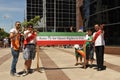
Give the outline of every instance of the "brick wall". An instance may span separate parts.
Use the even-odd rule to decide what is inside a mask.
[[[105,49],[105,53],[107,54],[120,55],[120,47],[113,46],[115,47],[111,46],[106,46]]]

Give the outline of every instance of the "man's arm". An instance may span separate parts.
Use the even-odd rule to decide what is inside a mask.
[[[10,39],[13,39],[15,36],[16,35],[12,33],[14,32],[10,32]]]

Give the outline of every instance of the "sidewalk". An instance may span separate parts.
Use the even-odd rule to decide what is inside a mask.
[[[82,69],[81,66],[82,65],[74,66],[75,63],[74,50],[73,48],[67,48],[45,47],[41,47],[40,52],[40,68],[43,67],[44,67],[45,72],[41,73],[37,71],[24,77],[14,77],[10,76],[10,67],[12,59],[12,57],[8,58],[5,62],[3,60],[3,64],[0,65],[0,76],[1,80],[120,80],[120,72],[113,69],[112,68],[114,67],[109,68],[109,66],[107,66],[107,69],[103,71],[96,71],[96,70],[92,68]],[[112,55],[105,54],[105,61],[111,64],[112,64],[116,65],[120,67],[120,56]],[[24,60],[22,56],[22,53],[20,53],[19,62],[18,60],[17,68],[17,72],[21,72],[24,68]],[[0,58],[5,55],[10,53],[10,49],[8,48],[4,49],[0,49]],[[35,69],[37,65],[36,64],[36,59],[33,61],[32,68]],[[97,63],[95,62],[94,62],[95,64]],[[67,51],[69,52],[64,52]],[[72,53],[69,53],[70,52]]]
[[[55,49],[51,47],[52,48],[47,48],[43,50],[47,52],[46,53],[52,60],[52,61],[56,62],[54,63],[58,65],[56,66],[60,66],[58,67],[63,69],[62,70],[70,79],[71,80],[119,80],[120,78],[120,74],[119,74],[120,72],[118,72],[108,68],[106,70],[102,71],[99,72],[93,69],[94,68],[90,69],[92,68],[83,69],[79,68],[82,66],[80,65],[76,67],[74,66],[75,62],[75,60],[74,56],[64,52],[65,51],[60,51],[55,48]],[[74,49],[68,48],[69,49],[65,48],[61,48],[64,50],[67,50],[74,53]],[[118,61],[120,60],[118,57],[114,56],[115,57],[118,59],[119,59],[117,62],[116,60],[116,62],[120,63]],[[114,60],[115,59],[111,60],[111,61],[115,61]]]
[[[10,75],[10,69],[12,58],[11,56],[10,58],[1,65],[0,66],[0,77],[1,79],[0,80],[47,80],[45,73],[41,73],[37,71],[36,71],[33,73],[23,77],[23,76],[18,77],[14,77]],[[19,60],[17,66],[17,72],[19,72],[23,71],[24,67],[24,61],[22,53],[20,53]],[[1,54],[0,58],[1,58],[3,54],[3,56],[6,54],[10,54],[9,51],[10,53],[10,48],[5,48],[7,49],[1,49],[0,52],[0,56]],[[36,60],[37,59],[33,60],[32,69],[36,69]],[[41,61],[40,63],[40,67],[42,67]]]
[[[120,61],[119,63],[120,57],[120,55],[115,55],[117,54],[113,55],[115,54],[104,54],[104,60],[115,65],[119,65],[120,67]],[[59,48],[65,50],[66,50],[74,54],[74,49],[72,48]],[[95,55],[94,53],[94,57],[97,57]],[[112,52],[111,51],[111,53],[112,53]],[[119,52],[118,51],[118,53],[119,53]]]

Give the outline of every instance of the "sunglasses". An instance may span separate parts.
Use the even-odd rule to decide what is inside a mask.
[[[16,24],[20,26],[22,24]]]

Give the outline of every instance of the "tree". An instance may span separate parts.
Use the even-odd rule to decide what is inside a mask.
[[[0,40],[1,40],[6,37],[9,37],[9,33],[5,32],[4,29],[0,28]]]
[[[38,21],[40,21],[40,16],[35,16],[34,18],[29,21],[27,21],[25,20],[22,24],[22,26],[27,27],[28,24],[33,24],[34,26],[38,25]]]

